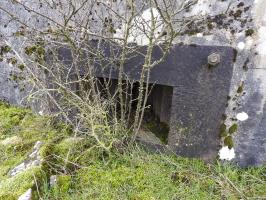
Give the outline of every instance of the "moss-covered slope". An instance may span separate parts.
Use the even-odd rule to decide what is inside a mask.
[[[33,115],[29,110],[13,107],[1,102],[0,107],[0,200],[14,200],[30,188],[33,190],[33,199],[58,199],[62,200],[99,199],[107,200],[126,199],[138,199],[142,200],[159,199],[165,200],[172,199],[266,199],[266,167],[242,169],[224,164],[207,165],[200,160],[179,158],[174,155],[155,154],[137,146],[129,148],[115,149],[108,154],[96,147],[91,145],[89,138],[81,136],[73,137],[70,127],[55,122],[49,117]],[[43,144],[39,153],[42,158],[42,164],[36,167],[32,167],[12,177],[9,175],[9,171],[28,158],[32,151],[34,144],[41,140]]]
[[[43,169],[43,165],[34,166],[12,177],[9,172],[17,166],[26,160],[32,151],[34,145],[37,141],[41,141],[45,144],[49,144],[56,138],[63,138],[68,136],[68,132],[62,126],[60,130],[51,125],[52,121],[49,117],[43,117],[35,115],[27,109],[19,108],[0,102],[0,199],[10,200],[11,199],[16,199],[27,190],[30,188],[36,188],[36,184],[39,184],[39,181],[45,177],[48,172]],[[44,151],[45,147],[41,150]]]

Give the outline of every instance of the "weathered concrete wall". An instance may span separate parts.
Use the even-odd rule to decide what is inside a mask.
[[[250,61],[248,72],[242,78],[244,81],[244,90],[246,91],[246,95],[242,99],[239,106],[236,111],[237,112],[245,111],[249,115],[249,119],[244,122],[240,123],[239,131],[235,138],[236,148],[236,160],[239,164],[244,166],[249,165],[259,165],[266,162],[266,97],[266,33],[266,0],[259,0],[253,2],[251,13],[254,22],[253,26],[256,33],[251,37],[245,37],[244,42],[246,45],[245,51]]]
[[[23,97],[25,97],[25,95],[23,91],[21,91],[17,83],[10,79],[10,74],[13,72],[12,67],[4,64],[1,64],[0,81],[0,87],[1,95],[1,99],[5,100],[13,104],[22,104]]]
[[[266,1],[262,0],[250,1],[252,0],[230,1],[208,1],[199,1],[198,7],[191,12],[205,12],[214,17],[212,24],[214,28],[209,28],[196,31],[196,37],[186,36],[179,40],[186,43],[194,43],[202,45],[208,45],[213,44],[231,46],[237,50],[237,54],[233,76],[231,81],[230,98],[228,102],[228,106],[226,112],[227,118],[224,123],[229,127],[236,122],[238,127],[237,132],[233,134],[234,146],[234,151],[227,152],[233,156],[228,155],[228,159],[232,159],[242,166],[255,165],[259,165],[266,162],[266,128],[265,117],[266,103],[265,99],[266,93],[265,52],[266,45],[265,41],[266,31],[266,13],[265,9],[266,5]],[[248,114],[248,119],[243,121],[237,119],[237,114],[244,112]],[[225,15],[216,17],[222,11]]]
[[[195,15],[202,16],[202,20],[194,20],[194,23],[190,24],[188,29],[181,32],[180,36],[177,37],[175,42],[188,44],[228,46],[235,48],[237,50],[237,54],[233,70],[233,75],[230,85],[230,92],[228,96],[228,105],[226,111],[226,116],[225,124],[228,130],[233,124],[237,124],[237,132],[233,134],[234,148],[227,152],[229,154],[220,156],[227,160],[233,160],[242,166],[253,165],[260,165],[266,162],[266,11],[266,0],[240,0],[230,1],[208,0],[198,0],[198,2],[192,9],[181,13],[177,18],[182,19],[184,15],[187,17]],[[0,98],[5,99],[11,103],[20,104],[26,93],[19,88],[17,83],[9,79],[8,75],[16,68],[3,62],[0,62],[1,73],[0,74]],[[10,11],[16,12],[24,20],[41,29],[47,26],[45,20],[41,21],[37,19],[35,13],[26,12],[21,6],[14,4],[10,4],[10,0],[2,0],[0,5]],[[0,10],[0,31],[2,35],[7,36],[19,30],[19,24],[11,22],[7,25],[10,18],[3,10]],[[37,0],[34,5],[33,1],[28,1],[28,5],[34,7],[44,13],[50,13],[49,16],[54,19],[60,21],[62,14],[56,9],[43,8]],[[23,45],[23,38],[19,39],[12,37],[1,37],[1,45],[6,42],[19,51]],[[244,112],[248,115],[248,119],[242,121],[241,117],[237,119],[237,114]],[[117,4],[116,7],[122,14],[124,5]],[[95,27],[101,30],[101,25],[96,22]],[[223,140],[221,140],[221,149],[224,144]],[[67,9],[66,5],[57,5],[63,7]],[[100,9],[103,14],[107,14]],[[176,24],[178,29],[180,24]],[[76,18],[83,18],[79,16]]]

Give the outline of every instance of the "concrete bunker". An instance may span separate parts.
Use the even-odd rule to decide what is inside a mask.
[[[221,142],[219,135],[219,131],[227,105],[228,97],[233,70],[234,58],[234,49],[230,47],[220,46],[212,46],[180,45],[176,44],[172,48],[164,61],[152,68],[148,84],[155,86],[150,96],[148,103],[152,105],[154,116],[159,118],[159,122],[166,123],[169,127],[169,132],[167,138],[168,147],[177,154],[188,157],[199,157],[208,160],[213,160],[217,155]],[[125,80],[129,80],[133,82],[139,82],[141,71],[144,61],[143,53],[132,55],[124,64],[123,69]],[[95,62],[93,68],[94,77],[117,80],[118,78],[118,66],[100,62]],[[101,43],[105,58],[112,55],[110,44]],[[154,46],[152,57],[155,59],[161,58],[162,54],[160,47]],[[210,67],[209,60],[212,55],[219,56],[219,62]],[[65,49],[60,53],[64,59],[70,61],[71,57]],[[146,51],[146,46],[139,47],[139,52]],[[81,66],[81,75],[84,70]],[[120,53],[118,48],[117,53]]]

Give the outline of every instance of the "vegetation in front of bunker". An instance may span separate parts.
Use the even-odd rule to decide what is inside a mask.
[[[0,101],[0,174],[0,199],[13,200],[30,188],[31,188],[35,191],[34,195],[37,200],[36,187],[43,178],[46,177],[47,173],[43,166],[37,166],[29,168],[29,170],[24,171],[13,177],[9,176],[9,171],[26,160],[31,152],[34,145],[37,141],[42,141],[46,143],[51,143],[56,138],[61,138],[69,136],[69,132],[66,125],[61,125],[59,129],[52,125],[52,119],[49,117],[41,117],[34,114],[29,110],[27,109],[11,106]]]
[[[171,199],[175,198],[194,199],[235,199],[252,197],[256,198],[265,197],[266,193],[265,189],[266,185],[266,167],[242,169],[226,164],[221,165],[218,161],[215,165],[208,165],[199,160],[182,158],[169,154],[158,154],[148,151],[137,145],[129,147],[122,147],[118,145],[108,154],[101,148],[92,145],[90,139],[79,136],[73,138],[71,127],[56,122],[49,117],[35,115],[28,110],[1,103],[0,108],[0,123],[1,127],[0,152],[0,199],[14,200],[29,188],[33,188],[33,199],[157,199]],[[41,166],[32,168],[11,178],[8,174],[9,170],[21,163],[31,151],[36,141],[44,141],[40,154],[44,161]],[[14,136],[21,139],[16,142],[3,146],[3,141]],[[49,185],[50,175],[57,175],[57,181],[55,185]]]
[[[266,183],[263,174],[266,168],[239,169],[229,165],[221,165],[218,163],[214,166],[204,164],[202,161],[190,159],[179,158],[174,155],[163,155],[151,153],[139,148],[135,148],[122,154],[116,152],[109,160],[99,160],[85,168],[81,168],[71,175],[71,183],[69,184],[69,178],[66,183],[69,188],[67,192],[55,192],[47,187],[43,196],[47,199],[127,199],[171,199],[175,198],[194,199],[237,199],[243,197],[261,197],[265,196],[264,188]]]

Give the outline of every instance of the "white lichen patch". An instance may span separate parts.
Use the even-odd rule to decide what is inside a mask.
[[[197,33],[196,36],[199,37],[203,37],[203,33]]]
[[[127,42],[130,43],[136,43],[141,46],[150,44],[149,43],[151,38],[158,40],[162,32],[163,26],[163,22],[161,18],[160,14],[157,9],[153,8],[149,8],[144,11],[141,16],[138,16],[134,18],[132,24],[130,24],[129,33]],[[128,29],[128,25],[127,24],[123,24],[121,29],[117,29],[116,32],[113,37],[118,39],[118,40],[126,37],[125,32],[126,34],[126,29]],[[152,24],[154,24],[155,28],[155,30],[152,34]]]
[[[248,118],[249,117],[247,113],[243,112],[239,113],[236,115],[237,120],[242,121],[246,121]]]
[[[41,110],[37,113],[41,116],[45,115],[44,114],[44,111],[42,110]]]
[[[242,49],[243,51],[245,47],[245,43],[243,42],[239,42],[237,45],[238,50],[242,51]]]
[[[235,158],[235,153],[234,148],[229,149],[228,146],[226,146],[222,147],[219,151],[219,156],[220,160],[225,160],[229,161]]]

